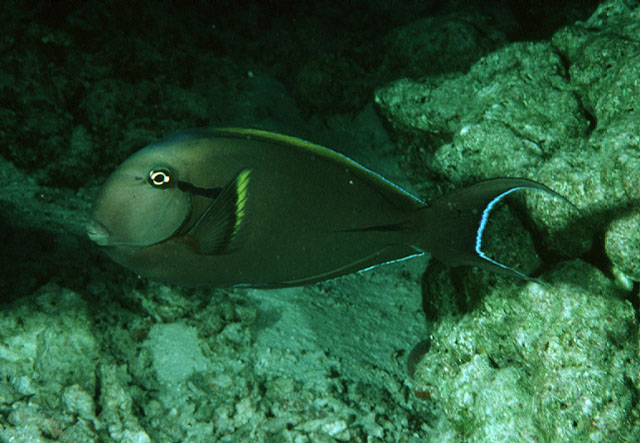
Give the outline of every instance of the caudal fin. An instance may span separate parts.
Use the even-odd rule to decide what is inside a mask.
[[[430,252],[438,259],[451,266],[464,265],[473,265],[498,273],[530,279],[527,275],[489,258],[482,250],[483,235],[492,209],[503,198],[513,192],[524,189],[540,190],[556,196],[574,207],[570,202],[543,184],[523,178],[497,178],[482,181],[468,187],[456,190],[435,200],[424,210],[426,219],[421,220],[427,224],[428,234],[420,247]]]

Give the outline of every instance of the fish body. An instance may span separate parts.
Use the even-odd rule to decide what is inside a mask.
[[[267,288],[308,284],[429,252],[446,263],[479,265],[495,271],[523,276],[517,272],[486,257],[481,250],[482,233],[491,209],[499,199],[518,189],[531,188],[554,192],[543,185],[526,179],[497,179],[484,181],[436,200],[430,205],[345,156],[326,148],[291,137],[250,129],[201,129],[182,132],[144,148],[123,162],[111,175],[97,195],[87,233],[115,261],[146,277],[185,286],[243,286]]]

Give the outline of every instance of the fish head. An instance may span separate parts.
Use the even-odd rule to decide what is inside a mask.
[[[162,242],[172,237],[189,219],[191,212],[191,200],[189,195],[178,188],[181,166],[171,155],[154,145],[149,145],[126,160],[114,171],[104,184],[95,200],[87,230],[88,237],[100,246],[115,246],[144,247]]]

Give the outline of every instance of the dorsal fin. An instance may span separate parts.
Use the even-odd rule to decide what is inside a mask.
[[[197,221],[185,236],[185,240],[201,255],[211,255],[229,253],[236,249],[239,245],[246,222],[247,214],[247,204],[249,192],[250,170],[244,169],[224,188],[220,194],[205,210]]]
[[[256,129],[234,128],[217,128],[205,131],[207,136],[222,136],[240,138],[249,138],[295,149],[307,151],[317,156],[325,158],[342,165],[367,181],[382,195],[389,201],[399,206],[408,209],[416,209],[426,206],[426,203],[416,196],[380,175],[345,155],[332,149],[295,137]]]

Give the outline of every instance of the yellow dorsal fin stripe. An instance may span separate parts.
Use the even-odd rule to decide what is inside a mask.
[[[352,160],[344,155],[323,146],[312,143],[299,138],[257,129],[233,128],[222,128],[214,130],[215,132],[237,135],[242,136],[246,136],[270,141],[282,144],[293,146],[307,150],[319,155],[330,158],[357,168],[363,168],[363,166]]]

